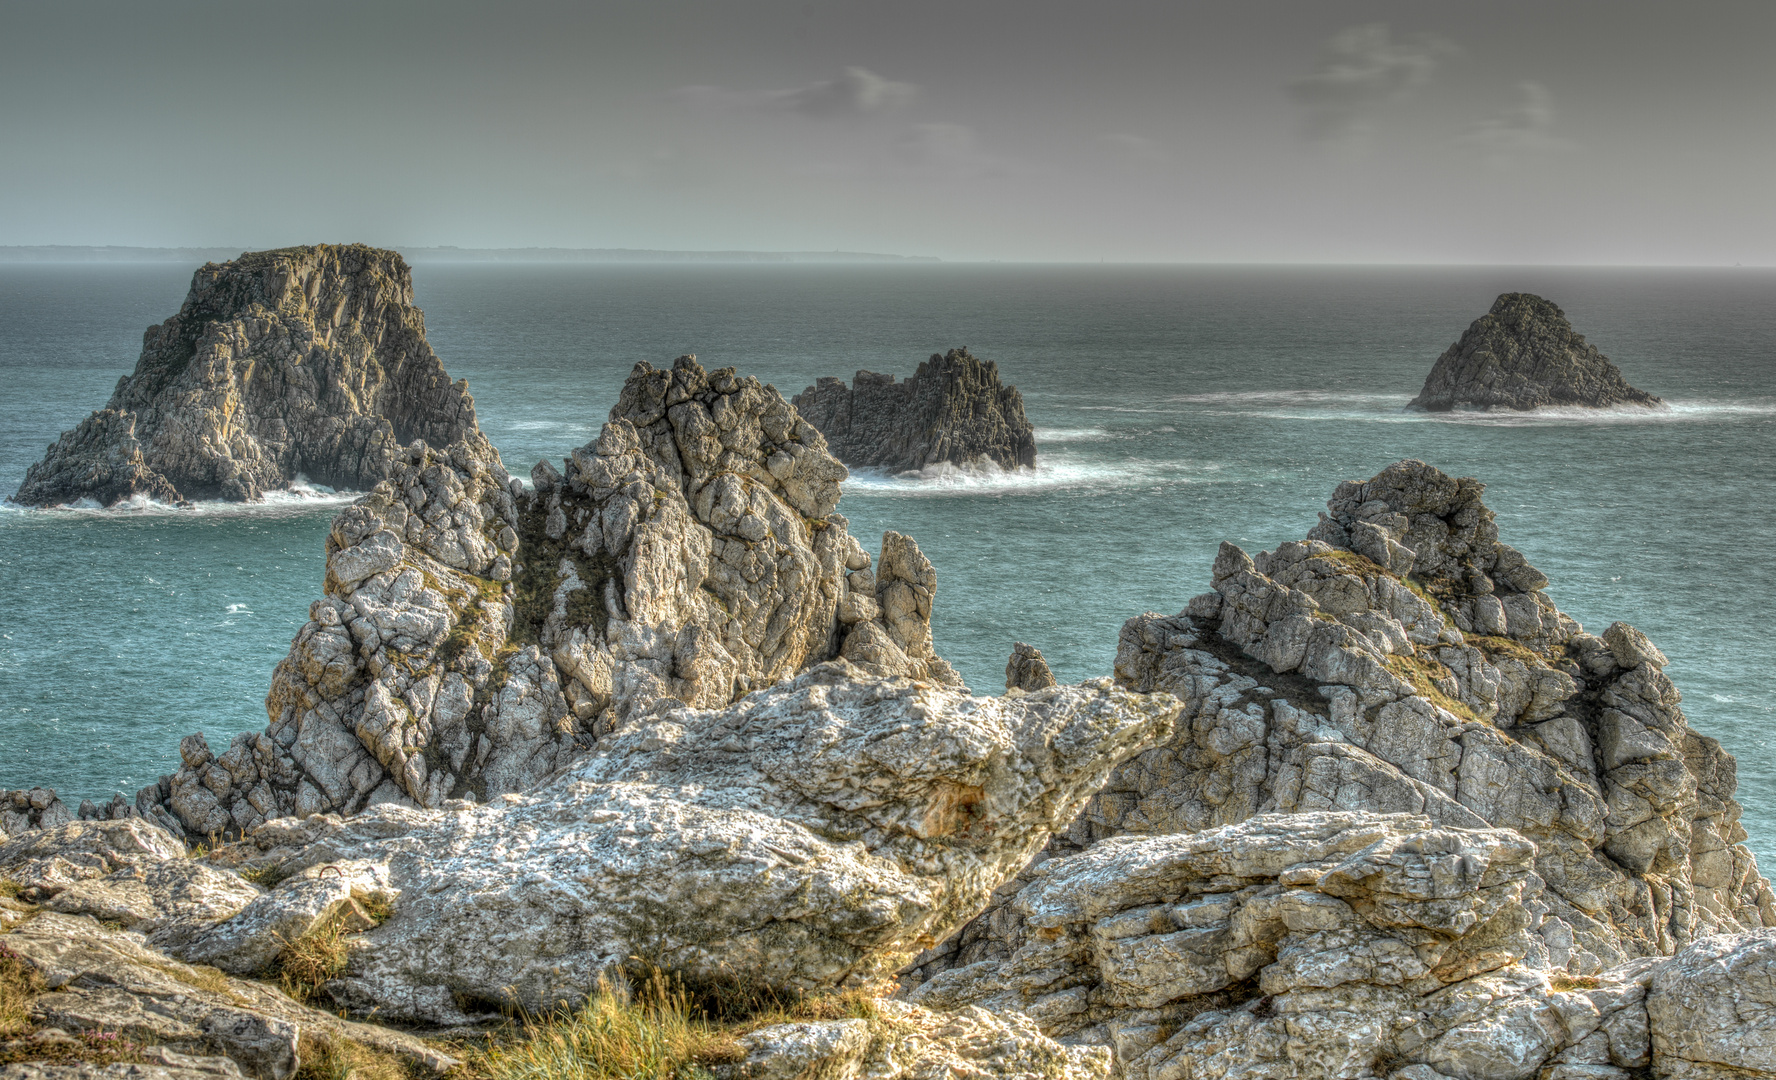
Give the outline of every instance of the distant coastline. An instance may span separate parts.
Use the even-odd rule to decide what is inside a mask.
[[[842,251],[685,251],[615,248],[466,248],[445,246],[441,247],[396,247],[409,264],[471,263],[937,263],[937,257]],[[0,246],[0,264],[168,263],[197,264],[232,260],[248,249],[211,247],[153,247],[45,245],[41,246]]]

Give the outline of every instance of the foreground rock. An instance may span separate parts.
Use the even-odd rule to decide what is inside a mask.
[[[934,355],[902,384],[893,377],[860,370],[848,389],[839,378],[823,377],[792,400],[803,416],[823,433],[834,454],[848,465],[906,471],[944,464],[968,467],[988,463],[1004,469],[1035,466],[1035,439],[1017,388],[1001,384],[995,363],[976,358],[964,348]]]
[[[1176,739],[1124,764],[1043,858],[1090,858],[1129,835],[1236,843],[1241,828],[1263,821],[1283,839],[1317,813],[1409,814],[1439,829],[1493,836],[1525,864],[1511,961],[1545,980],[1621,978],[1639,960],[1664,958],[1717,934],[1744,934],[1776,925],[1776,898],[1745,845],[1732,758],[1713,740],[1690,729],[1658,648],[1626,623],[1594,636],[1556,609],[1543,590],[1548,581],[1499,536],[1478,484],[1408,460],[1363,483],[1341,484],[1309,538],[1253,556],[1224,543],[1212,571],[1213,588],[1176,616],[1142,615],[1124,627],[1117,660],[1117,681],[1134,690],[1171,692],[1187,702]],[[1010,1003],[1008,985],[1031,999],[1067,991],[1050,1006],[1028,1005],[1050,1034],[1093,1028],[1080,1038],[1110,1038],[1108,1024],[1134,1025],[1160,1002],[1097,993],[1045,969],[1019,984],[1014,978],[1052,936],[1029,923],[1049,864],[1040,862],[985,915],[917,962],[904,979],[926,1001]],[[1170,988],[1163,1003],[1172,1018],[1220,1003],[1187,968],[1207,963],[1174,951],[1151,961],[1142,978]],[[1338,1055],[1352,1034],[1342,1021],[1325,1021],[1319,1052]],[[1324,963],[1362,966],[1351,936]],[[1130,890],[1112,864],[1096,880],[1112,895]],[[1219,1051],[1177,1043],[1172,1050],[1197,1060]],[[1438,1064],[1447,1077],[1490,1076],[1488,1072]],[[1204,896],[1247,887],[1230,881],[1203,889]],[[1568,1044],[1547,1042],[1544,1065]],[[1263,977],[1269,960],[1239,978]]]
[[[47,991],[28,1001],[32,1023],[63,1032],[101,1032],[153,1048],[166,1066],[182,1071],[243,1074],[262,1080],[286,1080],[297,1072],[304,1050],[331,1039],[347,1039],[405,1059],[428,1073],[443,1073],[459,1063],[411,1036],[385,1028],[350,1021],[301,1004],[268,984],[225,976],[214,970],[183,964],[144,944],[139,935],[109,928],[90,917],[43,912],[0,939],[0,944],[40,974]],[[199,1058],[198,1063],[165,1058],[166,1051]]]
[[[681,974],[695,985],[735,980],[778,990],[808,990],[867,980],[897,966],[971,917],[1085,801],[1116,762],[1169,733],[1177,702],[1096,685],[1054,688],[1017,699],[978,699],[927,683],[872,679],[840,660],[716,712],[661,706],[623,726],[562,776],[526,795],[509,795],[485,807],[427,811],[381,806],[350,820],[331,815],[273,821],[218,857],[288,881],[178,952],[232,972],[262,966],[273,929],[311,926],[360,885],[394,898],[393,918],[362,935],[348,973],[327,987],[343,1004],[387,1017],[457,1024],[467,1003],[541,1010],[588,995],[602,972],[637,961]]]
[[[414,305],[410,269],[397,253],[355,245],[321,245],[254,253],[199,269],[178,315],[148,330],[134,374],[121,379],[108,404],[63,436],[28,473],[13,501],[33,507],[91,500],[107,506],[139,495],[167,502],[202,499],[254,501],[304,475],[315,483],[364,490],[393,474],[406,444],[419,439],[440,447],[462,441],[481,460],[498,462],[479,430],[465,382],[452,383],[425,337],[423,315]]]
[[[1703,940],[1668,960],[1640,960],[1583,980],[1549,973],[1546,944],[1535,935],[1533,845],[1511,830],[1448,828],[1416,815],[1317,812],[1267,815],[1197,834],[1107,839],[1079,855],[1049,861],[1012,903],[1028,933],[1009,957],[950,971],[915,991],[914,1001],[928,1007],[1022,1010],[1066,1042],[1114,1046],[1121,1074],[1134,1080],[1168,1077],[1394,1077],[1403,1080],[1627,1079],[1652,1068],[1659,1077],[1770,1076],[1770,950],[1776,949],[1776,931]]]
[[[739,1038],[743,1059],[734,1066],[717,1069],[717,1075],[734,1080],[793,1080],[813,1076],[847,1080],[869,1076],[873,1080],[949,1080],[960,1077],[1061,1080],[1107,1080],[1112,1074],[1112,1057],[1103,1047],[1062,1046],[1045,1037],[1028,1018],[1017,1012],[994,1013],[971,1007],[952,1012],[935,1012],[896,1001],[881,1001],[876,1017],[770,1025]]]
[[[684,356],[669,371],[638,365],[598,438],[555,467],[539,462],[529,492],[467,444],[409,448],[389,479],[339,514],[329,538],[326,590],[276,671],[266,704],[271,727],[214,749],[198,734],[181,743],[182,768],[137,794],[139,812],[200,838],[246,830],[280,814],[358,813],[373,804],[436,808],[451,799],[483,800],[533,787],[623,721],[663,697],[713,709],[825,661],[842,656],[867,673],[960,686],[960,678],[932,649],[929,625],[937,574],[910,537],[885,533],[879,562],[865,552],[835,509],[845,472],[817,431],[771,388],[727,369],[708,372]]]
[[[1465,407],[1529,410],[1551,406],[1602,408],[1619,405],[1658,406],[1662,399],[1630,386],[1617,367],[1573,329],[1559,306],[1527,292],[1500,294],[1488,314],[1480,318],[1436,361],[1420,393],[1407,407],[1436,412]]]

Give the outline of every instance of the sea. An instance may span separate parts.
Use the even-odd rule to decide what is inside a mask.
[[[934,643],[978,693],[998,693],[1014,640],[1037,645],[1066,682],[1110,674],[1121,624],[1142,612],[1174,613],[1208,587],[1211,559],[1223,539],[1255,552],[1304,535],[1336,485],[1412,457],[1483,481],[1502,536],[1548,575],[1556,604],[1595,632],[1626,619],[1666,652],[1691,725],[1736,754],[1746,828],[1764,867],[1776,859],[1776,271],[1743,269],[1236,267],[1073,265],[421,265],[414,274],[430,340],[453,376],[468,378],[482,425],[514,476],[593,439],[633,365],[694,353],[706,367],[734,366],[792,395],[819,377],[870,370],[906,376],[930,353],[965,345],[1021,389],[1040,447],[1034,471],[897,475],[857,471],[839,507],[868,546],[887,528],[912,534],[937,568]],[[0,507],[0,787],[54,786],[69,803],[134,790],[177,767],[180,736],[202,730],[214,745],[263,726],[268,678],[322,587],[324,535],[347,494],[310,486],[251,505],[39,511]],[[177,312],[192,265],[0,265],[0,492],[12,493],[48,443],[98,407],[135,362],[144,328]],[[1424,415],[1404,411],[1436,357],[1505,290],[1546,295],[1638,386],[1664,397],[1666,409]]]

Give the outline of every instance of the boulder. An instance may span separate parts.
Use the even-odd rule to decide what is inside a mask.
[[[183,741],[180,770],[137,793],[138,812],[198,837],[237,835],[281,814],[356,813],[380,804],[435,808],[454,798],[483,801],[530,788],[566,765],[616,726],[662,697],[713,709],[841,655],[869,673],[961,686],[958,675],[931,648],[929,622],[937,574],[909,537],[886,533],[879,570],[835,510],[845,468],[827,452],[822,437],[773,389],[725,368],[709,373],[687,355],[668,370],[638,364],[599,436],[555,466],[539,462],[529,491],[468,444],[408,447],[389,479],[337,515],[328,539],[325,591],[272,677],[266,732],[237,734],[219,754],[199,733]]]
[[[397,253],[358,245],[322,245],[252,253],[198,270],[179,314],[147,331],[134,373],[121,379],[108,404],[62,436],[28,472],[13,501],[33,507],[93,500],[107,506],[126,499],[259,501],[267,491],[285,487],[298,477],[340,488],[364,490],[389,477],[402,460],[402,446],[419,439],[441,446],[461,442],[482,459],[497,462],[497,455],[480,433],[465,382],[452,382],[425,338],[423,315],[414,305],[410,269]]]
[[[849,388],[835,377],[823,377],[794,398],[793,404],[825,437],[834,454],[847,465],[905,471],[945,464],[968,467],[987,464],[1004,469],[1035,466],[1035,439],[1017,388],[1002,384],[994,361],[981,361],[963,348],[930,356],[905,383],[890,376],[859,370]]]
[[[724,1080],[795,1080],[811,1076],[842,1080],[948,1080],[959,1077],[1066,1080],[1110,1080],[1112,1057],[1103,1047],[1062,1046],[1044,1036],[1028,1018],[1017,1012],[995,1013],[969,1006],[953,1012],[936,1012],[888,999],[876,1004],[874,1017],[770,1025],[741,1035],[737,1041],[743,1057],[738,1063],[713,1070]]]
[[[1530,410],[1549,406],[1601,408],[1622,405],[1652,407],[1662,404],[1661,399],[1629,385],[1618,368],[1573,329],[1559,306],[1531,293],[1507,293],[1499,295],[1488,314],[1475,321],[1455,344],[1437,359],[1420,393],[1407,407],[1435,412],[1459,408]]]
[[[1655,971],[1646,1004],[1651,1027],[1652,1063],[1655,1075],[1665,1080],[1741,1080],[1776,1077],[1776,932],[1763,931],[1708,937],[1689,946]]]
[[[622,725],[561,775],[527,794],[508,794],[484,806],[424,811],[383,804],[353,818],[323,815],[269,822],[214,858],[288,880],[180,954],[230,970],[253,967],[277,927],[326,917],[325,901],[313,891],[333,882],[340,903],[357,875],[393,899],[393,917],[360,936],[347,973],[327,987],[342,1005],[386,1017],[447,1024],[465,1021],[465,1008],[520,1007],[534,1012],[581,1000],[612,970],[636,963],[676,973],[695,986],[735,981],[789,993],[868,982],[967,921],[1067,821],[1119,760],[1168,735],[1178,704],[1167,695],[1135,695],[1102,681],[1008,698],[977,698],[928,682],[873,678],[837,660],[719,710],[697,710],[668,699]]]
[[[44,829],[30,830],[0,844],[0,878],[16,883],[22,896],[33,901],[45,900],[79,883],[104,878],[120,870],[147,870],[171,859],[183,859],[187,850],[184,840],[156,824],[138,817],[114,821],[72,822]]]
[[[1372,1012],[1416,1026],[1387,1061],[1449,1077],[1528,1076],[1556,1064],[1569,1080],[1645,1066],[1633,1053],[1583,1048],[1547,1026],[1547,1008],[1570,1008],[1551,988],[1645,982],[1653,965],[1713,934],[1745,934],[1776,925],[1776,897],[1745,846],[1731,758],[1716,742],[1691,730],[1658,648],[1626,623],[1591,636],[1546,597],[1547,579],[1500,536],[1479,484],[1406,460],[1365,482],[1340,484],[1310,537],[1253,555],[1224,543],[1212,567],[1212,587],[1174,616],[1140,615],[1122,629],[1116,681],[1137,692],[1169,692],[1186,702],[1175,738],[1120,765],[1082,813],[981,915],[904,971],[902,985],[924,1004],[975,1002],[991,1008],[1026,1007],[1051,1036],[1116,1045],[1123,1068],[1153,1049],[1112,1033],[1119,1024],[1182,1032],[1166,1054],[1195,1062],[1196,1077],[1282,1067],[1237,1057],[1281,1033],[1262,1025],[1216,1042],[1238,994],[1276,998],[1284,958],[1218,975],[1214,960],[1236,946],[1185,923],[1149,931],[1173,943],[1119,969],[1122,933],[1083,919],[1061,936],[1034,916],[1065,867],[1098,866],[1089,879],[1104,897],[1138,896],[1132,864],[1110,853],[1173,851],[1171,845],[1247,843],[1248,828],[1283,842],[1324,814],[1405,815],[1442,835],[1486,836],[1520,854],[1523,888],[1511,905],[1513,974],[1476,969],[1429,993],[1444,1019],[1409,1019],[1430,1006],[1379,998],[1345,1016],[1299,1020],[1328,1038],[1301,1076],[1358,1068],[1357,1047],[1387,1033],[1360,1018]],[[1315,964],[1373,967],[1369,937],[1348,935]],[[1236,875],[1202,887],[1204,899],[1247,887]],[[1078,979],[1045,949],[1077,948]],[[1287,1015],[1332,1007],[1303,996]],[[1511,1045],[1514,1064],[1489,1057],[1496,1045]],[[1247,1004],[1258,1022],[1276,1005]]]
[[[186,965],[145,944],[139,934],[107,927],[91,918],[44,911],[4,937],[5,948],[41,975],[47,991],[28,1000],[30,1020],[41,1027],[69,1031],[102,1031],[150,1047],[161,1067],[216,1076],[244,1074],[257,1080],[288,1080],[301,1066],[300,1049],[306,1038],[347,1038],[400,1057],[429,1073],[444,1073],[460,1063],[411,1036],[390,1029],[353,1022],[300,1004],[267,983],[226,977],[213,969]],[[128,1071],[151,1066],[63,1066],[84,1071],[78,1075],[150,1080],[159,1073]],[[66,1074],[40,1071],[52,1066],[30,1064],[16,1075],[54,1080]],[[217,1055],[233,1063],[233,1070],[216,1061]]]
[[[1005,676],[1007,690],[1035,691],[1058,684],[1039,649],[1022,642],[1016,642],[1007,666]]]

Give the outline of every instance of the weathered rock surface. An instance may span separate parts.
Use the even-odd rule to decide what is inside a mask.
[[[74,820],[87,821],[119,820],[137,815],[134,806],[120,794],[115,796],[109,804],[98,805],[89,800],[82,800],[77,811],[70,811],[53,788],[0,790],[0,838],[19,834],[28,830],[54,828]]]
[[[1651,1025],[1653,1069],[1657,1076],[1674,1080],[1743,1080],[1748,1077],[1776,1077],[1776,935],[1768,931],[1708,938],[1684,950],[1654,973],[1646,1003]]]
[[[457,1024],[464,1002],[542,1009],[589,994],[602,971],[639,960],[701,982],[736,978],[780,989],[812,989],[876,977],[970,918],[1083,803],[1115,763],[1169,732],[1178,703],[1166,695],[1135,695],[1101,683],[1049,689],[1017,698],[976,698],[926,682],[875,679],[838,660],[715,712],[667,702],[626,722],[560,777],[525,795],[507,795],[486,806],[428,811],[381,805],[350,820],[330,815],[272,821],[220,855],[289,879],[179,953],[228,970],[253,969],[281,919],[316,920],[345,900],[356,878],[395,900],[392,918],[360,936],[348,973],[328,986],[342,1004],[388,1017]]]
[[[1662,399],[1630,386],[1617,367],[1573,329],[1559,306],[1527,292],[1500,294],[1488,314],[1480,318],[1436,361],[1420,393],[1407,407],[1436,412],[1465,407],[1529,410],[1547,406],[1607,407],[1617,405],[1658,406]]]
[[[145,869],[186,854],[184,839],[141,817],[114,821],[70,822],[44,829],[26,831],[0,844],[0,877],[15,883],[26,900],[40,901],[80,882],[106,877],[118,871]]]
[[[1033,691],[1055,686],[1057,682],[1039,649],[1022,642],[1016,642],[1006,669],[1006,689],[1013,690]]]
[[[932,650],[929,622],[937,575],[911,538],[888,532],[876,563],[834,512],[845,471],[816,431],[772,389],[726,368],[709,373],[685,356],[668,371],[638,365],[600,435],[555,468],[539,462],[529,492],[467,444],[410,447],[387,480],[337,516],[329,539],[326,590],[272,678],[266,733],[238,735],[220,752],[196,734],[182,742],[179,772],[137,793],[138,811],[200,837],[247,830],[274,816],[327,812],[351,814],[381,803],[423,808],[525,790],[558,770],[615,725],[664,696],[711,709],[840,655],[876,676],[902,675],[959,687],[958,675]]]
[[[987,462],[1005,469],[1035,466],[1035,439],[1017,388],[1002,384],[994,362],[979,360],[964,348],[933,355],[904,383],[890,376],[859,370],[849,388],[837,377],[823,377],[792,400],[804,418],[822,432],[835,455],[848,465],[907,471],[945,463],[966,466]]]
[[[1109,838],[1076,855],[1047,861],[1012,903],[1026,931],[1010,956],[948,971],[915,991],[912,1000],[928,1007],[1024,1011],[1063,1042],[1114,1046],[1121,1075],[1137,1080],[1167,1077],[1394,1077],[1400,1080],[1627,1080],[1652,1066],[1655,1077],[1769,1076],[1772,932],[1704,939],[1670,959],[1641,959],[1582,980],[1550,972],[1547,944],[1536,934],[1534,846],[1513,830],[1448,828],[1421,816],[1324,811],[1268,815],[1193,834]]]
[[[791,1080],[815,1076],[830,1080],[950,1080],[963,1077],[1044,1080],[1109,1080],[1112,1055],[1103,1047],[1062,1046],[1044,1036],[1032,1021],[1018,1012],[996,1013],[968,1006],[953,1012],[936,1012],[892,1000],[880,1002],[876,1018],[790,1023],[762,1028],[739,1037],[744,1060],[716,1072],[726,1080]]]
[[[181,963],[145,944],[139,934],[110,929],[89,917],[46,912],[27,921],[0,941],[44,978],[48,991],[29,1000],[32,1022],[66,1031],[105,1031],[166,1051],[209,1059],[173,1066],[214,1076],[228,1073],[215,1062],[216,1055],[233,1062],[240,1072],[260,1080],[285,1080],[296,1073],[303,1036],[350,1038],[441,1073],[458,1063],[411,1036],[385,1028],[352,1022],[300,1004],[266,983],[225,977],[218,972]],[[128,1071],[153,1066],[62,1066],[85,1075],[151,1078],[160,1074]],[[18,1076],[57,1077],[62,1073],[23,1071]]]
[[[232,262],[201,267],[178,315],[148,330],[134,374],[121,379],[108,404],[68,432],[29,471],[13,501],[34,507],[92,499],[105,506],[139,495],[170,502],[200,499],[255,501],[303,474],[317,483],[364,490],[390,476],[402,459],[402,446],[419,439],[440,447],[463,441],[480,459],[498,460],[480,433],[465,382],[452,383],[425,338],[423,316],[414,306],[410,270],[398,254],[357,245],[321,245],[246,254]]]
[[[1213,569],[1214,591],[1197,597],[1177,616],[1142,615],[1125,626],[1118,654],[1117,681],[1135,691],[1169,691],[1187,702],[1176,738],[1123,764],[1043,859],[1094,852],[1120,836],[1178,837],[1178,842],[1255,821],[1300,822],[1315,812],[1409,813],[1444,829],[1488,831],[1520,839],[1528,860],[1518,964],[1547,978],[1599,978],[1641,958],[1664,958],[1708,936],[1776,926],[1776,899],[1744,844],[1732,760],[1715,741],[1690,730],[1658,648],[1621,622],[1595,637],[1557,610],[1543,591],[1548,581],[1499,536],[1476,481],[1453,479],[1419,462],[1401,462],[1367,482],[1341,484],[1310,538],[1253,556],[1224,543]],[[920,958],[902,985],[929,984],[955,996],[1044,940],[1024,915],[1047,865],[1040,861],[964,931]],[[1226,987],[1180,993],[1178,1009],[1195,1008]],[[1136,1007],[1104,998],[1100,1003],[1119,1016]]]

